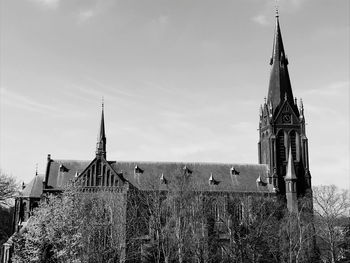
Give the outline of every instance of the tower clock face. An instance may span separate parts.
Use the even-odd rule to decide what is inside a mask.
[[[288,114],[284,114],[286,115],[283,115],[282,119],[283,123],[290,123],[291,121],[291,116]]]

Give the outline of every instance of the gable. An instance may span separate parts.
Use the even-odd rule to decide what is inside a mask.
[[[80,184],[85,187],[94,187],[103,186],[107,187],[112,186],[121,186],[124,184],[125,180],[123,177],[122,173],[118,173],[104,157],[96,158],[80,173],[76,175]]]
[[[295,109],[295,105],[290,105],[290,104],[286,99],[282,105],[279,110],[277,114],[274,119],[276,124],[287,125],[292,125],[299,124],[299,118],[297,113]]]
[[[21,193],[21,197],[38,198],[40,198],[42,194],[43,190],[43,175],[36,175],[25,187]]]

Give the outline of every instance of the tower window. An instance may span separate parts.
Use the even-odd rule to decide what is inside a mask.
[[[297,160],[297,150],[296,137],[296,133],[295,131],[291,131],[289,138],[290,138],[290,142],[292,151],[293,160]]]

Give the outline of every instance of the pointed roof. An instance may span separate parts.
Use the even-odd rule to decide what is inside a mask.
[[[43,175],[39,175],[36,173],[35,177],[26,185],[21,194],[22,197],[35,198],[40,198],[43,192],[43,180],[44,176]]]
[[[100,155],[103,155],[106,159],[106,139],[105,132],[104,115],[104,103],[102,100],[102,107],[101,118],[100,127],[97,144],[96,149],[96,155],[102,156]]]
[[[285,179],[288,180],[296,180],[297,178],[295,172],[294,162],[293,160],[291,146],[289,148],[289,152],[287,168]]]
[[[106,138],[105,135],[105,131],[104,116],[104,104],[102,101],[102,108],[101,119],[100,128],[99,137],[100,141],[101,139],[105,139]]]
[[[293,105],[294,101],[290,80],[288,70],[288,60],[286,56],[283,44],[281,32],[279,22],[279,16],[277,11],[276,13],[276,22],[274,38],[272,55],[270,63],[272,66],[270,75],[269,86],[267,101],[268,105],[272,104],[273,109],[276,109],[277,106],[286,99]]]

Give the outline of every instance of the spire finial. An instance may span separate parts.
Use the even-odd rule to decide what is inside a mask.
[[[104,110],[104,97],[102,95],[102,110]]]
[[[36,163],[35,175],[37,176],[38,174],[38,163]]]
[[[278,0],[276,0],[275,7],[275,17],[278,18],[279,16],[279,9]]]

